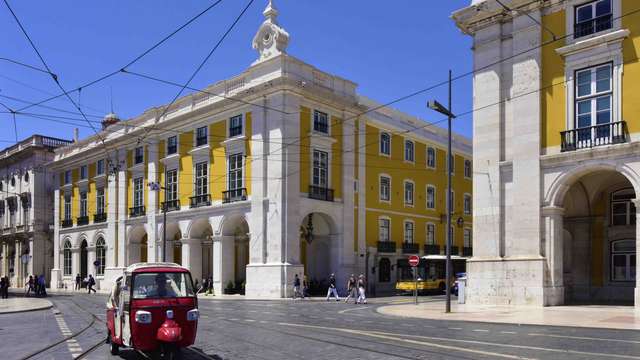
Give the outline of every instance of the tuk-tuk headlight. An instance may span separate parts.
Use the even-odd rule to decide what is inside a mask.
[[[137,311],[135,316],[135,320],[137,323],[146,324],[150,324],[152,320],[152,316],[150,312],[146,311],[138,310],[140,311]]]
[[[190,321],[194,321],[198,319],[199,317],[199,313],[198,309],[193,309],[187,312],[187,320]]]

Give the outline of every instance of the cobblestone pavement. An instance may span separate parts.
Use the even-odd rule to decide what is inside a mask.
[[[636,331],[540,326],[529,326],[399,318],[380,314],[374,310],[379,306],[403,299],[376,299],[368,305],[345,304],[341,302],[221,300],[203,300],[199,302],[201,313],[196,344],[182,353],[184,359],[452,359],[495,359],[524,358],[547,359],[640,359],[640,332]],[[64,337],[55,313],[63,316],[68,332],[74,333],[85,329],[77,338],[77,343],[62,342],[34,359],[70,359],[74,353],[84,352],[105,339],[104,311],[104,295],[83,295],[50,297],[54,305],[54,309],[35,312],[0,316],[0,358],[18,359]],[[84,358],[89,359],[146,359],[134,351],[122,351],[119,357],[109,355],[108,346],[102,343]],[[93,318],[89,313],[95,313],[98,319]]]

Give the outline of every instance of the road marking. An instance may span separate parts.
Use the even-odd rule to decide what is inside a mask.
[[[343,314],[350,311],[360,310],[365,309],[370,307],[368,306],[362,306],[364,307],[359,307],[348,309],[342,310],[337,313],[342,314]]]
[[[489,332],[489,330],[483,329],[475,329],[471,331],[478,332]]]
[[[500,331],[500,333],[505,334],[517,334],[517,332],[511,331]]]
[[[333,331],[340,331],[352,334],[363,335],[382,339],[398,341],[408,343],[457,351],[489,356],[516,359],[527,359],[520,356],[514,355],[504,354],[486,351],[469,349],[460,347],[444,345],[439,343],[433,342],[418,341],[409,339],[405,339],[393,336],[384,335],[384,333],[380,333],[338,328],[332,328],[310,325],[283,323],[277,323],[283,326],[302,327],[322,329]]]
[[[632,340],[627,340],[611,338],[605,338],[583,337],[575,336],[559,335],[549,334],[533,333],[529,333],[528,336],[538,336],[558,338],[563,338],[581,340],[589,340],[613,342],[629,343],[636,344],[640,344],[640,341]]]
[[[462,330],[462,328],[454,327],[450,327],[447,329],[454,330]]]
[[[70,352],[73,358],[77,357],[82,353],[82,349],[78,342],[74,339],[67,339],[66,342],[68,351]],[[56,313],[55,316],[58,326],[63,336],[67,337],[72,335],[72,334],[67,325],[61,313]]]
[[[245,319],[246,322],[255,322],[255,320],[251,319]]]

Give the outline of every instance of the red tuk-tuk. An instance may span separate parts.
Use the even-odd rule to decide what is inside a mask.
[[[107,321],[108,339],[111,345],[111,354],[117,355],[120,347],[127,347],[144,352],[157,352],[165,359],[173,359],[181,348],[189,346],[195,342],[199,312],[197,306],[197,298],[189,270],[174,263],[138,263],[125,268],[122,276],[116,280],[107,302]]]

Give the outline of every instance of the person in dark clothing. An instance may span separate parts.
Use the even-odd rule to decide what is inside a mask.
[[[76,278],[75,279],[75,290],[80,290],[82,281],[80,274],[77,274]]]
[[[27,284],[27,290],[25,295],[28,296],[33,291],[35,296],[35,289],[34,280],[32,275],[30,275]]]
[[[40,296],[45,297],[47,296],[46,289],[46,282],[45,275],[43,274],[41,274],[38,278],[39,291],[38,294]]]
[[[208,294],[213,294],[213,281],[212,277],[209,277],[208,284]]]
[[[298,296],[304,297],[303,295],[301,296],[300,286],[301,286],[300,278],[299,278],[298,274],[295,274],[293,282],[293,297],[294,301]]]
[[[5,276],[4,279],[4,289],[3,298],[6,299],[8,298],[8,291],[10,286],[11,286],[9,277],[7,276]]]
[[[309,295],[309,289],[310,285],[308,279],[306,275],[304,275],[303,280],[302,287],[303,285],[302,294],[303,298],[308,297]]]
[[[329,286],[326,299],[328,302],[331,296],[335,296],[336,300],[336,301],[340,301],[339,296],[337,292],[335,274],[332,273],[329,278]]]
[[[5,299],[5,292],[6,286],[5,277],[1,277],[0,280],[0,297],[3,299]]]
[[[95,294],[97,292],[93,287],[95,284],[95,280],[91,274],[89,274],[88,280],[87,282],[88,292],[90,295],[92,290]]]

